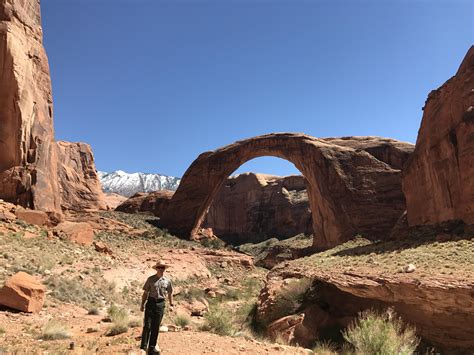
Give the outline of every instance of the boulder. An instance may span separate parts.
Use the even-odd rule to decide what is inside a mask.
[[[39,1],[22,1],[0,0],[0,66],[2,70],[0,81],[0,160],[0,198],[25,207],[47,211],[60,212],[60,203],[57,168],[57,154],[54,139],[52,93],[48,61],[43,44]]]
[[[58,154],[58,166],[60,190],[61,202],[61,208],[64,210],[101,210],[106,209],[105,198],[95,166],[93,154],[90,146],[85,143],[75,143],[60,141],[57,142]]]
[[[273,322],[268,326],[267,331],[267,335],[272,341],[281,342],[281,341],[286,344],[290,344],[294,343],[295,335],[294,335],[296,327],[302,323],[305,317],[305,314],[297,314],[295,315],[290,315],[279,319]]]
[[[16,219],[17,219],[15,212],[17,207],[18,206],[13,205],[13,204],[0,200],[0,221],[3,221],[10,222]]]
[[[27,223],[39,226],[44,226],[48,224],[49,224],[49,218],[47,214],[43,211],[25,209],[20,207],[16,209],[15,214],[17,218],[22,220],[26,222]]]
[[[455,76],[450,79],[438,89],[433,91],[429,94],[423,109],[423,116],[416,143],[415,151],[403,171],[403,189],[407,203],[407,217],[409,226],[424,225],[433,225],[452,220],[461,220],[467,224],[474,224],[474,66],[474,46],[469,49]]]
[[[62,238],[66,239],[79,244],[89,246],[93,244],[94,234],[93,229],[89,223],[83,222],[73,222],[67,221],[61,223],[57,226],[54,229],[55,234]]]
[[[35,313],[40,311],[43,306],[45,298],[45,287],[34,277],[24,272],[18,272],[6,281],[4,286],[0,290],[0,304],[4,306],[24,312],[30,312]]]

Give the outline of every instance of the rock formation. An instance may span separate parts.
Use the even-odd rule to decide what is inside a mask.
[[[356,318],[358,313],[364,310],[371,309],[383,311],[391,306],[404,321],[416,326],[417,333],[425,339],[442,348],[474,349],[474,303],[472,297],[472,282],[448,279],[437,280],[421,279],[413,274],[401,274],[394,276],[375,275],[337,270],[323,271],[316,268],[294,268],[290,265],[276,267],[268,276],[266,285],[261,291],[257,305],[256,320],[262,325],[282,323],[287,317],[280,319],[282,290],[287,285],[305,278],[312,280],[311,286],[306,293],[305,302],[298,310],[298,315],[304,314],[302,322],[295,324],[291,334],[293,341],[305,346],[311,346],[318,338],[323,341],[325,334],[346,328]],[[293,310],[286,310],[285,316]],[[286,330],[280,328],[284,336]]]
[[[174,193],[174,191],[165,190],[162,190],[149,193],[137,193],[116,207],[117,211],[130,213],[145,212],[149,212],[154,214],[160,216],[167,207],[168,204]]]
[[[106,205],[108,210],[113,210],[123,203],[127,200],[127,197],[114,193],[104,193],[105,197],[105,203]]]
[[[314,234],[314,247],[319,248],[326,248],[352,238],[355,234],[360,233],[368,237],[385,237],[405,209],[405,200],[401,190],[400,161],[407,157],[412,148],[411,144],[373,137],[344,138],[338,141],[333,138],[319,139],[302,134],[280,133],[250,138],[213,151],[201,154],[187,170],[178,189],[171,200],[167,209],[161,217],[163,225],[175,233],[193,238],[197,233],[212,202],[230,174],[247,161],[260,156],[274,156],[289,160],[301,171],[308,183],[308,196],[312,212],[312,219]],[[392,152],[404,151],[398,154],[386,154]]]
[[[78,222],[66,221],[61,223],[54,228],[54,233],[61,238],[67,240],[83,245],[88,246],[92,245],[94,237],[94,232],[92,227],[89,223],[85,222]]]
[[[415,151],[403,171],[403,188],[407,202],[407,216],[409,226],[422,225],[430,225],[451,220],[462,220],[467,224],[474,224],[474,67],[474,47],[471,47],[456,74],[438,89],[431,92],[425,104],[423,116],[417,139]]]
[[[281,239],[291,237],[301,233],[312,234],[311,212],[308,199],[305,180],[302,176],[294,176],[282,177],[260,174],[247,173],[228,178],[212,203],[202,227],[211,227],[214,233],[225,241],[235,245],[250,242],[254,243],[274,237]]]
[[[41,283],[41,282],[34,277],[24,272],[18,272],[6,281],[4,286],[0,290],[0,304],[8,307],[14,309],[25,312],[31,312],[35,313],[40,311],[44,304],[46,288]]]
[[[57,175],[56,154],[54,139],[52,97],[48,60],[43,46],[40,10],[39,1],[22,1],[0,0],[0,65],[1,69],[0,86],[0,163],[0,198],[26,207],[56,212],[60,212],[60,202]]]
[[[57,142],[58,152],[58,166],[60,188],[61,204],[62,209],[67,210],[93,210],[106,209],[105,198],[95,167],[92,151],[89,145],[84,143],[73,143],[60,141]]]

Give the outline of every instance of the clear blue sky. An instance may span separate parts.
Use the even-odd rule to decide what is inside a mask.
[[[152,171],[180,177],[198,154],[252,136],[273,132],[303,132],[317,137],[359,135],[377,135],[415,142],[422,114],[421,109],[428,93],[454,75],[465,53],[474,40],[473,0],[335,1],[263,1],[216,0],[212,1],[144,0],[42,0],[44,35],[52,73],[57,139],[88,142],[94,149],[98,170]],[[260,158],[245,165],[241,170],[285,175],[296,171],[291,164],[276,158]]]

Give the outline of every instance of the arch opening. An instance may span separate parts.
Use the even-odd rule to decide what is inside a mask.
[[[312,235],[312,216],[309,204],[306,179],[291,162],[273,157],[259,157],[248,161],[242,165],[227,178],[217,193],[204,217],[201,227],[206,228],[212,228],[214,234],[227,243],[236,246],[247,243],[258,243],[273,238],[281,240],[303,234],[309,237]],[[276,170],[278,175],[269,173]]]

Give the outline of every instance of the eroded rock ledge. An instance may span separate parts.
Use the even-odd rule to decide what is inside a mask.
[[[278,290],[292,280],[306,278],[311,280],[311,288],[306,294],[304,304],[295,314],[302,318],[299,323],[292,325],[291,332],[294,341],[306,346],[313,344],[316,339],[321,338],[345,328],[356,317],[358,312],[368,309],[384,309],[392,307],[403,320],[416,326],[417,332],[422,338],[442,349],[454,349],[471,352],[474,348],[474,280],[472,276],[462,277],[445,276],[421,277],[415,273],[411,274],[402,273],[390,275],[384,275],[368,268],[363,271],[343,269],[325,270],[303,267],[294,262],[279,265],[268,275],[266,287],[262,291],[259,300],[256,319],[266,325],[276,321],[272,316],[278,306]]]

